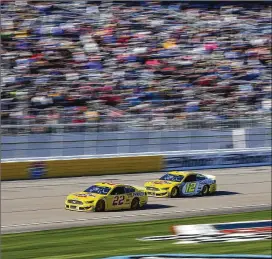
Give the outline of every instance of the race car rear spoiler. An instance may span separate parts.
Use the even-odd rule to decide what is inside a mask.
[[[207,175],[205,174],[206,177],[213,180],[216,180],[216,176],[211,175]]]

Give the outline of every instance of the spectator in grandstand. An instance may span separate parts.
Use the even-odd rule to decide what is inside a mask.
[[[216,118],[225,119],[250,115],[257,111],[271,111],[271,106],[267,105],[271,97],[271,58],[270,54],[271,36],[271,16],[268,4],[253,4],[249,6],[245,4],[227,5],[216,3],[181,3],[152,1],[102,3],[84,0],[71,2],[63,1],[40,1],[17,0],[2,2],[1,44],[2,68],[2,123],[8,124],[35,123],[81,123],[106,119],[120,120],[136,114],[138,118],[144,117],[152,121],[157,115],[171,119],[202,118]]]

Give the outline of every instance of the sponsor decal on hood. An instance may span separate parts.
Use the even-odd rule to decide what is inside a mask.
[[[73,195],[80,198],[95,197],[96,197],[96,194],[90,193],[76,193]]]
[[[149,182],[154,185],[159,185],[168,184],[172,184],[172,182],[164,180],[157,180]]]

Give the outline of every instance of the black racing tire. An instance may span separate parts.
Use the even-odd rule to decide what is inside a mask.
[[[171,198],[175,198],[179,197],[179,189],[176,187],[174,187],[171,191],[170,196]]]
[[[138,198],[134,198],[131,203],[131,210],[135,210],[140,209],[140,202]]]
[[[204,185],[201,192],[201,196],[206,196],[210,194],[209,187],[208,185]]]
[[[103,200],[99,200],[96,204],[95,208],[95,212],[104,212],[105,210],[105,202]]]

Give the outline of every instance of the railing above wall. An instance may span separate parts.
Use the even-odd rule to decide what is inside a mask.
[[[144,156],[161,155],[165,157],[184,156],[196,156],[200,157],[205,156],[228,155],[235,153],[240,153],[247,154],[259,152],[271,152],[272,150],[270,146],[265,148],[261,148],[255,149],[257,148],[235,149],[236,150],[228,149],[208,150],[203,153],[203,150],[189,151],[178,151],[160,152],[156,152],[136,153],[125,153],[121,155],[119,154],[111,154],[91,155],[69,156],[47,157],[30,157],[26,158],[6,159],[2,159],[2,162],[23,162],[27,161],[30,162],[41,161],[69,160],[78,159],[101,158],[125,157],[138,156]]]
[[[171,119],[164,118],[153,120],[148,120],[148,117],[132,120],[123,121],[113,120],[106,122],[77,123],[57,124],[39,124],[17,125],[1,125],[1,134],[6,136],[23,135],[27,134],[54,133],[91,132],[113,132],[144,131],[179,130],[202,129],[229,130],[233,129],[263,127],[271,127],[271,116],[266,117],[254,118],[242,118],[229,120],[209,119],[196,120],[180,119],[175,118]]]

